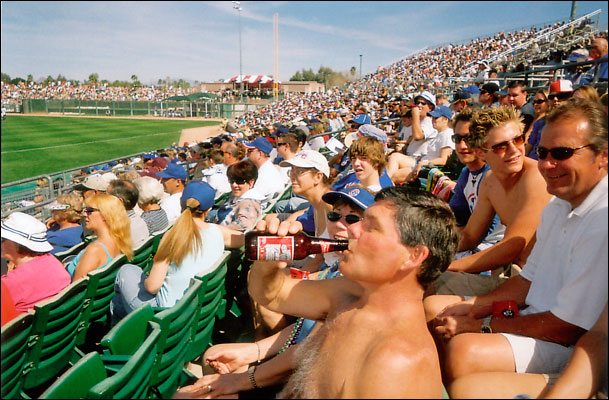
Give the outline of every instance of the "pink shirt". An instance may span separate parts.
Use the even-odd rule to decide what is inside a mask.
[[[1,278],[2,283],[7,287],[14,301],[17,311],[22,312],[26,312],[34,307],[34,304],[51,297],[58,293],[72,282],[69,274],[58,259],[49,253],[35,258],[23,264],[9,272]]]

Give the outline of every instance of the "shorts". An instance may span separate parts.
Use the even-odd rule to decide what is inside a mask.
[[[470,273],[446,271],[433,283],[435,294],[442,295],[475,296],[485,294],[490,292],[507,280],[507,278],[500,276],[472,274]]]
[[[566,365],[573,351],[573,346],[565,346],[555,343],[518,335],[505,333],[499,333],[507,339],[511,346],[514,357],[517,373],[557,374],[561,372]]]

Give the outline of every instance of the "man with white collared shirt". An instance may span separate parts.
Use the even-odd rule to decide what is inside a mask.
[[[187,172],[182,166],[175,164],[169,164],[166,169],[155,174],[161,179],[161,181],[165,190],[169,195],[169,197],[163,199],[160,204],[161,208],[166,211],[169,224],[172,225],[182,213],[181,205],[180,201],[187,177]]]
[[[270,158],[270,154],[273,148],[270,142],[264,137],[258,137],[250,142],[245,142],[244,145],[247,150],[247,157],[255,164],[258,169],[258,178],[255,183],[254,188],[265,197],[265,201],[261,204],[264,209],[268,203],[276,193],[284,190],[287,183],[284,175],[277,166],[273,164]]]

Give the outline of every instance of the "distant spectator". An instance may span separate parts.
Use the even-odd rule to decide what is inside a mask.
[[[270,142],[264,137],[258,137],[252,141],[244,144],[248,151],[248,159],[252,161],[258,169],[258,178],[255,185],[256,190],[264,196],[264,200],[262,204],[264,208],[275,194],[284,190],[287,183],[284,176],[276,165],[273,164],[269,156],[273,148]]]
[[[46,239],[46,225],[31,216],[17,211],[8,216],[1,224],[1,256],[9,262],[9,272],[1,278],[3,286],[7,288],[18,312],[26,312],[33,309],[35,304],[41,301],[52,297],[70,284],[70,276],[63,267],[59,260],[49,253],[54,249]]]
[[[72,281],[76,281],[95,269],[108,265],[121,252],[131,259],[133,255],[133,248],[131,239],[130,222],[125,209],[120,200],[115,196],[104,194],[99,194],[86,199],[83,212],[85,219],[86,227],[95,233],[98,238],[91,243],[66,265],[66,269],[72,277]]]
[[[107,189],[107,193],[116,197],[122,202],[125,209],[130,220],[130,228],[133,248],[137,248],[147,240],[150,235],[148,227],[146,223],[141,216],[135,213],[134,208],[137,205],[139,194],[137,187],[131,181],[120,180],[116,179],[116,180],[111,181]]]
[[[574,90],[572,96],[574,98],[581,98],[589,100],[596,103],[600,103],[600,98],[595,88],[591,86],[587,85],[582,85]]]
[[[603,61],[592,68],[584,75],[580,81],[583,84],[588,84],[592,82],[598,69],[598,80],[607,82],[608,78],[608,43],[606,38],[597,38],[592,43],[590,47],[590,58]]]
[[[157,180],[148,176],[146,177],[141,177],[133,181],[139,192],[138,203],[143,212],[141,216],[146,223],[151,234],[166,229],[169,225],[169,224],[166,212],[159,205],[164,193],[163,185]]]
[[[530,128],[530,132],[525,132],[528,137],[527,142],[525,145],[525,155],[533,159],[537,159],[536,149],[540,138],[541,132],[545,124],[545,116],[550,108],[550,103],[546,89],[541,89],[536,92],[533,101],[535,112],[535,118]]]
[[[488,108],[499,105],[498,100],[498,96],[497,92],[499,91],[499,86],[492,82],[490,82],[483,85],[480,90],[479,99],[480,104],[482,109]]]
[[[167,214],[169,224],[173,224],[181,214],[181,208],[180,201],[186,180],[187,180],[187,172],[183,167],[176,164],[169,164],[165,170],[156,173],[156,176],[160,178],[166,192],[169,196],[161,201],[161,206]]]
[[[103,179],[100,175],[95,174],[93,175],[89,175],[83,182],[79,184],[74,186],[73,189],[81,192],[84,198],[86,199],[94,195],[99,194],[105,193],[108,186],[108,182]]]
[[[81,224],[83,204],[82,198],[74,192],[58,196],[55,201],[44,207],[51,210],[52,216],[47,223],[48,228],[47,233],[47,240],[53,247],[51,254],[64,251],[80,243],[84,240],[83,231]]]
[[[533,107],[527,103],[527,93],[524,82],[520,81],[510,81],[507,90],[507,101],[509,105],[520,111],[523,119],[524,127],[524,132],[527,132],[535,117],[535,112]]]

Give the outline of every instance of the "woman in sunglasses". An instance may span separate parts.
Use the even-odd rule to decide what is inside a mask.
[[[299,343],[307,337],[314,329],[318,329],[320,325],[315,321],[300,318],[294,323],[289,325],[275,334],[252,343],[229,343],[214,345],[207,350],[203,357],[206,374],[194,384],[180,389],[174,398],[199,398],[203,396],[217,397],[253,390],[251,394],[255,398],[266,397],[272,398],[282,389],[285,378],[293,371],[293,352],[299,347]],[[374,195],[360,185],[326,193],[322,196],[324,201],[333,207],[327,214],[328,221],[327,228],[330,237],[336,239],[348,239],[348,228],[361,222],[366,208],[374,203]],[[331,279],[341,275],[338,269],[340,254],[326,252],[326,258],[320,272],[310,274],[307,279]]]
[[[537,156],[535,150],[539,142],[541,132],[545,124],[545,116],[550,108],[550,102],[549,102],[547,89],[539,89],[534,96],[533,104],[535,112],[535,118],[530,126],[530,130],[524,133],[529,136],[527,142],[525,145],[525,155],[536,160]]]
[[[265,200],[265,196],[253,187],[258,177],[258,169],[252,161],[248,160],[244,160],[228,166],[227,175],[231,188],[231,193],[227,199],[221,204],[216,213],[207,218],[208,222],[217,224],[221,226],[225,237],[225,245],[228,247],[240,247],[242,244],[243,232],[251,230],[262,215],[261,203]]]
[[[129,260],[133,255],[129,217],[122,203],[117,197],[105,194],[98,194],[86,199],[83,214],[85,222],[85,227],[93,232],[97,238],[78,254],[72,261],[67,264],[66,268],[72,277],[73,282],[84,276],[89,272],[106,266],[117,256],[121,253],[125,254]]]

